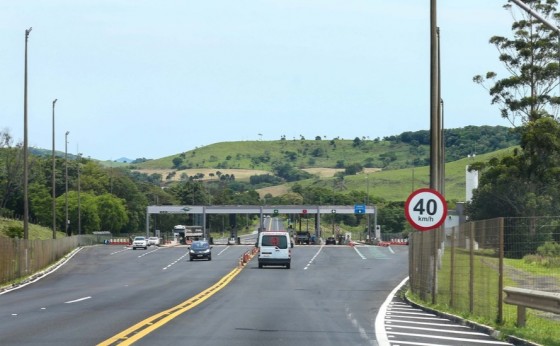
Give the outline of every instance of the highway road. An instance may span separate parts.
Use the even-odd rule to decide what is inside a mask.
[[[188,262],[187,247],[154,248],[140,250],[104,245],[84,248],[57,270],[35,283],[0,295],[0,332],[2,345],[110,345],[135,343],[141,345],[263,345],[376,345],[375,320],[379,308],[393,288],[407,276],[408,247],[383,248],[379,247],[323,246],[296,246],[293,250],[292,269],[271,268],[259,269],[254,259],[240,270],[236,270],[238,260],[251,246],[214,246],[212,260]],[[164,310],[166,314],[158,316]]]

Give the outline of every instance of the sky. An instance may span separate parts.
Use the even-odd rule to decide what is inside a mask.
[[[55,99],[55,149],[64,152],[66,136],[68,152],[102,160],[116,160],[123,157],[157,159],[220,142],[291,139],[323,137],[327,139],[382,138],[407,131],[430,130],[430,0],[40,0],[0,0],[0,131],[9,132],[16,143],[23,142],[25,30],[32,26],[28,42],[28,142],[30,147],[52,149],[53,103]],[[485,89],[472,81],[473,76],[494,70],[503,78],[507,75],[498,60],[498,51],[488,41],[493,35],[511,36],[512,13],[502,8],[506,0],[439,0],[437,4],[437,19],[441,34],[441,85],[446,128],[459,128],[471,125],[511,126],[501,115]]]

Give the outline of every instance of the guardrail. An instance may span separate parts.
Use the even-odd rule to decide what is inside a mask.
[[[517,325],[521,327],[525,326],[526,320],[526,308],[530,308],[553,313],[560,314],[560,293],[555,293],[515,287],[511,287],[507,286],[503,290],[506,294],[504,302],[511,305],[517,305]]]

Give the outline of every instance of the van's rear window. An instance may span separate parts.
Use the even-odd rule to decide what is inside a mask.
[[[262,246],[275,246],[282,249],[286,249],[288,246],[287,241],[287,237],[285,236],[269,235],[264,235],[262,238]]]

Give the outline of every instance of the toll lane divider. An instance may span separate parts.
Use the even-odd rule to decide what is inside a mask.
[[[191,298],[174,307],[151,316],[136,324],[116,335],[98,344],[98,346],[121,345],[123,346],[130,345],[184,313],[197,306],[221,290],[239,274],[243,268],[241,267],[236,267],[217,282],[217,283]]]
[[[242,267],[246,265],[254,256],[258,251],[258,248],[256,247],[249,251],[246,251],[240,258],[238,267]]]

